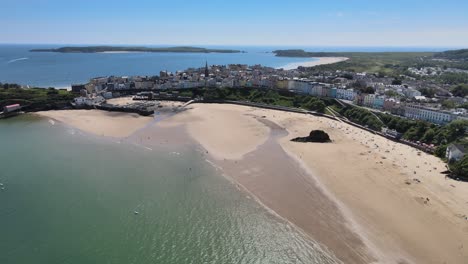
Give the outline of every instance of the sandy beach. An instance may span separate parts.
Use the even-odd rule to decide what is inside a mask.
[[[159,126],[164,127],[168,127],[185,125],[188,132],[195,139],[209,152],[211,156],[218,160],[228,159],[233,160],[239,160],[246,154],[253,151],[259,146],[266,142],[269,136],[269,128],[260,124],[253,118],[246,113],[240,113],[234,109],[224,108],[222,113],[215,113],[219,109],[214,109],[209,105],[201,107],[194,105],[190,109],[160,123]]]
[[[285,70],[291,70],[296,69],[301,66],[304,67],[312,67],[320,65],[337,63],[340,62],[348,60],[350,58],[342,57],[318,57],[313,59],[315,59],[316,60],[306,62],[290,63],[284,66],[277,68],[282,68]]]
[[[97,110],[60,110],[56,111],[47,111],[37,112],[38,115],[67,124],[67,125],[72,126],[85,132],[101,136],[122,138],[127,137],[136,131],[142,128],[154,119],[151,117],[143,117],[137,114],[113,112],[109,112]]]
[[[446,179],[440,172],[445,171],[445,164],[435,157],[337,121],[307,115],[233,105],[207,104],[192,104],[187,110],[157,122],[150,117],[138,117],[133,115],[81,110],[44,112],[40,114],[95,134],[118,137],[132,134],[141,143],[153,147],[159,144],[170,144],[185,133],[204,150],[200,152],[220,168],[225,176],[235,181],[239,186],[281,218],[286,220],[319,243],[344,263],[468,263],[468,221],[464,219],[468,212],[468,184]],[[307,135],[312,129],[322,129],[329,134],[334,142],[325,144],[290,142],[292,138]]]
[[[191,136],[208,149],[216,149],[215,158],[228,176],[233,178],[263,203],[335,252],[340,259],[346,263],[465,263],[468,258],[468,222],[461,217],[468,214],[468,184],[445,179],[441,172],[445,170],[445,164],[435,157],[375,135],[337,121],[305,115],[230,105],[193,105],[191,109],[166,122],[185,123]],[[267,119],[285,130],[287,135],[275,140],[288,155],[307,172],[305,176],[285,160],[282,165],[273,158],[280,149],[258,152],[266,142],[264,136],[254,139],[266,125],[258,120]],[[307,135],[313,129],[323,129],[335,140],[332,144],[296,143],[289,141],[294,137]],[[242,161],[229,162],[234,139],[244,148],[244,152],[255,149],[244,154]],[[317,228],[317,219],[331,219],[313,214],[319,212],[333,215],[345,225],[330,222]],[[251,130],[226,128],[226,122],[219,122],[220,118],[233,116],[236,112],[238,117],[229,121],[229,126],[243,127],[251,123]],[[317,204],[317,197],[311,197],[310,192],[317,191],[317,185],[322,192],[321,204]],[[284,165],[291,166],[288,171],[281,170]],[[325,229],[330,228],[342,231],[336,232]],[[287,179],[280,175],[287,172]],[[262,162],[266,155],[268,162]]]
[[[97,52],[97,53],[108,54],[119,54],[134,53],[144,53],[141,51],[105,51],[101,52]]]

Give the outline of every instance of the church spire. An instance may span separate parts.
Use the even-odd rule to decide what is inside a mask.
[[[206,60],[205,71],[205,77],[208,78],[209,77],[209,73],[208,64]]]

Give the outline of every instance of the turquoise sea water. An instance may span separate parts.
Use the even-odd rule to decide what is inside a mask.
[[[0,82],[18,83],[24,85],[31,85],[43,87],[68,87],[76,83],[85,83],[91,78],[101,76],[159,75],[160,70],[167,70],[171,71],[184,70],[191,67],[204,67],[206,60],[210,65],[217,64],[223,65],[235,63],[252,65],[259,64],[274,67],[279,67],[293,62],[310,61],[310,58],[285,58],[275,57],[271,52],[273,48],[249,47],[231,47],[248,52],[231,54],[215,53],[206,54],[202,53],[95,53],[88,54],[82,53],[77,54],[29,52],[32,48],[47,48],[60,46],[40,45],[10,45],[2,44],[0,48]]]
[[[310,241],[285,222],[279,220],[220,175],[207,163],[195,149],[187,146],[175,148],[163,147],[151,151],[128,143],[118,144],[114,141],[81,134],[74,130],[57,124],[52,126],[47,120],[25,115],[21,117],[0,121],[0,183],[4,184],[4,190],[0,190],[0,264],[59,263],[140,263],[335,263]]]
[[[252,65],[259,64],[272,67],[281,67],[290,63],[308,61],[312,58],[286,58],[276,57],[271,52],[278,49],[299,48],[311,51],[362,51],[366,52],[385,51],[441,51],[449,48],[411,47],[292,47],[230,46],[226,47],[214,46],[210,48],[222,48],[242,50],[247,53],[229,54],[214,53],[210,54],[190,53],[155,53],[87,54],[39,53],[29,52],[30,49],[39,48],[54,48],[74,45],[39,45],[29,44],[25,45],[9,44],[0,44],[0,82],[18,83],[24,85],[30,85],[44,87],[68,87],[76,83],[86,83],[91,77],[106,76],[159,75],[160,70],[167,70],[171,71],[184,70],[190,67],[204,67],[206,60],[211,65],[216,64],[223,65],[235,63]]]

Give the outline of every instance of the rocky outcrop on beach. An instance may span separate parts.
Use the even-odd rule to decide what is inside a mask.
[[[291,141],[296,142],[307,142],[322,143],[326,143],[331,142],[331,140],[328,134],[322,130],[312,130],[309,135],[310,136],[304,137],[298,137],[291,140]]]

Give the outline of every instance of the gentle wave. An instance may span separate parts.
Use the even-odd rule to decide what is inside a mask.
[[[11,60],[6,63],[8,64],[13,63],[19,61],[26,60],[30,59],[26,57],[23,58],[20,58]]]

